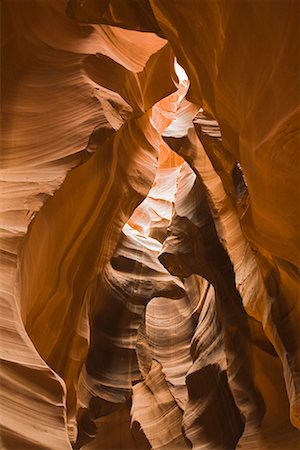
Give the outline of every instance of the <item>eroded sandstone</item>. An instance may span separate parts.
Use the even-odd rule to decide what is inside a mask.
[[[275,2],[133,0],[5,0],[3,6],[1,205],[1,440],[4,449],[122,448],[127,449],[294,449],[300,445],[299,229],[299,71],[299,10],[297,1]]]

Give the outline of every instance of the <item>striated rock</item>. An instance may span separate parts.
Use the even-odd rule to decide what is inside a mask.
[[[81,444],[82,434],[91,435],[92,421],[107,414],[129,399],[133,384],[141,379],[135,350],[138,337],[138,330],[143,319],[147,303],[154,297],[180,298],[184,291],[182,283],[170,275],[159,262],[157,257],[161,249],[161,244],[150,237],[146,241],[143,235],[130,233],[130,229],[126,229],[113,256],[101,275],[97,277],[89,293],[91,299],[90,312],[90,342],[85,367],[81,375],[78,388],[80,408],[86,408],[86,412],[81,412],[79,435],[78,440]]]
[[[220,331],[224,344],[225,358],[224,363],[228,373],[229,383],[236,402],[245,418],[250,422],[260,420],[262,406],[259,402],[259,398],[255,392],[255,388],[251,379],[251,373],[250,358],[248,354],[249,338],[246,315],[243,309],[241,298],[236,290],[233,269],[230,261],[218,238],[206,198],[204,187],[188,167],[184,167],[184,171],[178,183],[178,194],[175,204],[175,210],[170,227],[171,233],[164,243],[160,259],[172,274],[186,278],[194,272],[204,277],[214,286],[216,293],[216,303],[215,310],[222,324]],[[209,364],[209,359],[205,358],[205,366]],[[225,445],[222,441],[219,446]]]
[[[5,257],[1,259],[5,282],[1,283],[3,294],[3,317],[7,318],[3,335],[4,342],[10,340],[11,332],[17,336],[13,346],[22,341],[23,351],[12,357],[4,351],[3,358],[14,362],[25,387],[32,371],[27,361],[35,361],[37,374],[35,391],[39,392],[39,385],[48,392],[51,382],[55,391],[55,405],[52,414],[61,425],[65,420],[65,386],[61,378],[53,373],[41,359],[27,337],[20,318],[20,307],[29,333],[42,357],[62,376],[69,387],[73,385],[86,351],[88,331],[86,320],[86,306],[78,304],[73,313],[73,326],[68,332],[64,323],[70,323],[68,308],[71,299],[65,290],[58,286],[53,290],[54,283],[53,274],[58,274],[58,255],[51,261],[51,253],[55,254],[56,248],[61,247],[61,256],[65,258],[65,250],[60,246],[64,236],[72,242],[80,223],[69,233],[71,223],[75,224],[81,214],[74,215],[76,202],[76,190],[80,204],[90,188],[97,195],[96,184],[104,181],[96,175],[110,166],[110,162],[105,160],[110,150],[108,143],[131,111],[119,94],[107,91],[99,93],[96,84],[85,73],[86,55],[101,51],[126,66],[126,70],[142,71],[152,53],[161,48],[166,42],[151,35],[147,44],[141,46],[141,50],[126,54],[120,50],[136,38],[125,31],[121,33],[108,27],[103,29],[77,26],[64,15],[65,2],[32,2],[21,5],[17,2],[7,2],[4,6],[7,17],[7,37],[13,35],[13,39],[5,38],[5,55],[7,61],[4,70],[5,102],[3,110],[5,122],[2,158],[3,202],[1,202],[3,222],[2,246]],[[67,179],[60,192],[47,203],[48,211],[31,230],[33,247],[27,235],[26,240],[32,250],[24,251],[23,263],[30,279],[29,284],[25,273],[21,273],[21,281],[27,287],[21,287],[22,294],[15,290],[16,271],[21,240],[33,215],[62,182],[68,170],[86,160],[89,154],[104,145],[108,148],[103,155],[94,156],[100,163],[92,164],[94,176],[82,167],[80,176],[87,176],[90,185],[79,186],[77,176],[71,182]],[[10,434],[19,428],[21,446],[26,445],[25,441],[42,448],[45,444],[42,434],[31,439],[30,429],[16,427],[13,420],[6,425]],[[157,132],[149,122],[150,114],[146,114],[141,124],[143,136],[147,128],[156,146],[161,141]],[[11,392],[20,391],[12,377],[7,393],[16,403],[14,409],[20,409],[27,392],[19,398]],[[57,310],[62,303],[48,300],[43,289],[59,297],[64,291],[67,299],[64,312]],[[58,443],[52,442],[55,448],[65,448],[69,445],[66,431],[59,424]],[[73,416],[76,404],[73,387],[68,388],[68,415]],[[41,396],[41,404],[45,411],[44,423],[50,420],[50,391],[48,396]],[[35,403],[28,403],[28,417],[36,414]],[[53,31],[48,31],[51,22],[57,31],[64,30],[59,40]],[[140,126],[133,123],[126,132],[131,135]],[[60,212],[68,210],[72,218],[69,222]],[[75,185],[75,197],[69,202],[68,188],[72,192]],[[13,411],[3,397],[3,409]],[[40,236],[45,232],[48,237],[41,246]],[[64,189],[68,205],[67,210],[63,205]],[[125,152],[120,171],[127,165]],[[89,216],[91,203],[83,207]],[[55,204],[60,205],[58,213],[53,215]],[[66,234],[60,228],[59,221],[66,226]],[[169,52],[164,59],[170,65]],[[67,363],[64,347],[70,356]],[[44,141],[37,139],[37,135],[46,137]],[[22,293],[26,291],[28,295],[25,302]],[[153,162],[155,171],[155,150],[153,150]],[[125,110],[125,116],[121,113],[118,105]],[[58,231],[56,244],[54,228]],[[42,256],[46,250],[47,256],[46,261]],[[169,77],[169,86],[175,87]],[[49,219],[55,225],[52,231]],[[97,131],[90,135],[97,124]],[[54,423],[52,432],[57,434]],[[155,97],[155,88],[150,94]],[[37,282],[41,288],[33,287]],[[81,266],[88,267],[90,262]],[[42,317],[47,317],[45,324]]]
[[[159,363],[154,362],[150,371],[144,381],[135,385],[133,391],[132,421],[133,420],[141,425],[152,449],[158,449],[162,448],[175,449],[190,448],[181,431],[182,417],[182,412],[168,388]],[[158,433],[158,426],[161,431]]]
[[[299,7],[295,0],[265,2],[140,0],[2,0],[2,38],[1,91],[2,95],[0,276],[1,338],[1,384],[0,397],[1,449],[183,449],[293,449],[299,447],[300,390],[299,277],[299,158],[295,149],[299,138]]]
[[[191,366],[192,362],[190,352],[190,343],[195,330],[196,320],[193,315],[194,309],[190,298],[186,296],[175,301],[168,299],[155,298],[148,304],[146,312],[146,334],[152,358],[160,363],[169,389],[180,408],[184,411],[188,398],[188,394],[185,380],[187,373]]]
[[[210,284],[202,301],[198,324],[191,345],[191,351],[194,363],[190,369],[186,381],[189,393],[189,401],[186,407],[183,420],[184,428],[187,435],[195,448],[235,448],[238,441],[244,429],[244,422],[234,401],[232,393],[228,385],[226,355],[224,344],[224,333],[220,319],[215,312],[216,302],[213,288]]]

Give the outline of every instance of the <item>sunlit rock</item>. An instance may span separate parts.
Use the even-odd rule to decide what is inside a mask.
[[[300,447],[300,397],[299,172],[299,9],[297,0],[259,2],[180,0],[3,0],[1,6],[2,31],[1,97],[2,105],[0,234],[1,266],[1,381],[0,398],[1,448],[8,449],[185,449],[291,450]]]

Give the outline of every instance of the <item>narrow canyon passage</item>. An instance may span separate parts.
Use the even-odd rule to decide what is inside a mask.
[[[0,428],[1,448],[20,450],[111,449],[291,450],[300,447],[300,391],[299,176],[299,59],[299,9],[296,1],[245,2],[220,0],[4,0],[1,7],[2,49],[1,239],[1,344]]]

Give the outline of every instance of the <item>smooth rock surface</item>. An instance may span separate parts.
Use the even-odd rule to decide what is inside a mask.
[[[1,6],[1,100],[2,116],[0,184],[1,194],[0,264],[1,356],[0,415],[1,448],[8,449],[196,449],[291,450],[300,447],[300,290],[299,129],[300,117],[299,54],[299,1],[280,1],[138,0],[3,0]]]

